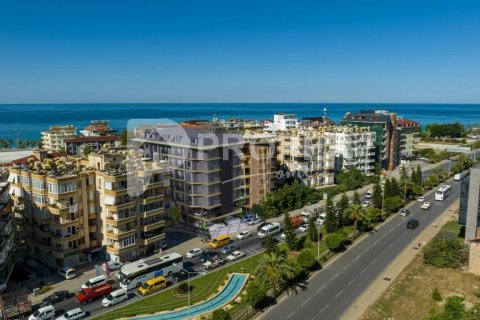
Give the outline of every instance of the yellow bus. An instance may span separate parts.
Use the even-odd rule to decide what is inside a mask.
[[[231,239],[229,235],[220,235],[216,237],[210,242],[210,247],[214,249],[222,247],[230,243],[231,243]]]

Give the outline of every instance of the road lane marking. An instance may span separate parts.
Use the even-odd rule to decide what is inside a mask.
[[[351,286],[355,281],[357,279],[353,278],[348,284],[347,287]]]
[[[381,240],[379,239],[375,241],[372,246],[374,246]]]
[[[361,274],[362,274],[368,269],[366,268],[365,268],[361,270],[360,273]]]
[[[358,254],[354,259],[354,261],[357,261],[360,257]]]
[[[334,275],[330,280],[330,283],[332,281],[336,278],[337,278],[339,274],[338,273]]]
[[[291,313],[286,317],[289,318],[295,313],[295,311]]]
[[[343,289],[340,291],[339,291],[335,297],[336,298],[337,298],[343,293]]]
[[[394,243],[393,242],[391,243],[390,244],[387,248],[388,251],[391,247],[392,247]]]
[[[311,300],[311,297],[310,297],[304,301],[301,305],[303,307],[307,302]]]
[[[369,247],[367,248],[362,252],[365,253],[371,248]]]
[[[326,285],[327,284],[324,284],[315,292],[319,293]]]
[[[378,259],[376,258],[374,258],[370,263],[371,266],[373,263],[376,263],[374,262]]]
[[[349,264],[344,267],[343,267],[342,271],[345,271],[351,264],[350,262]]]
[[[329,303],[323,307],[320,311],[320,315],[326,308],[329,308],[327,307],[331,304]]]

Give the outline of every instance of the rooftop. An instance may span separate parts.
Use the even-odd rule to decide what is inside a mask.
[[[108,136],[86,136],[71,138],[64,139],[65,144],[66,143],[77,143],[96,142],[105,142],[118,141],[120,137],[116,136],[110,135]]]

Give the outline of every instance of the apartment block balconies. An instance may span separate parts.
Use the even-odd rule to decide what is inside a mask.
[[[78,231],[78,232],[71,234],[65,233],[67,234],[56,233],[52,233],[52,237],[51,240],[53,244],[62,244],[67,243],[71,241],[77,240],[83,237],[83,230]]]
[[[80,254],[80,250],[79,246],[66,247],[56,245],[58,246],[52,246],[52,248],[51,252],[53,257],[58,259],[62,259],[66,258]]]
[[[158,228],[165,227],[165,220],[159,220],[143,226],[142,229],[144,232],[148,232]]]
[[[165,239],[165,234],[163,233],[161,234],[155,235],[151,237],[143,239],[140,240],[142,240],[144,245],[149,245],[155,243],[157,241]]]
[[[107,238],[113,239],[118,241],[121,237],[125,237],[126,236],[135,234],[137,230],[137,228],[138,227],[134,226],[133,227],[125,229],[114,228],[108,229],[107,227],[106,234]]]
[[[119,255],[135,249],[137,248],[137,244],[135,243],[130,244],[126,246],[120,247],[117,242],[113,244],[107,244],[107,252],[117,255]]]
[[[80,224],[80,216],[74,216],[72,217],[54,217],[51,221],[51,225],[56,228],[59,229],[65,228],[73,226],[76,226]]]

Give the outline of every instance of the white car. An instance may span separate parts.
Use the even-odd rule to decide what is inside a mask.
[[[203,252],[203,250],[199,248],[193,248],[195,249],[191,249],[186,255],[186,258],[190,258],[188,259],[194,258],[200,256]]]
[[[421,196],[417,199],[419,203],[420,201],[422,203],[426,201],[424,200],[426,200],[424,196]]]
[[[239,259],[245,256],[245,253],[241,251],[235,251],[233,252],[229,255],[228,255],[226,259],[230,261],[238,260]]]
[[[71,268],[61,268],[63,269],[58,269],[57,272],[61,277],[67,280],[72,279],[76,277],[76,274],[75,269]]]
[[[250,225],[254,225],[260,223],[262,220],[259,218],[253,218],[246,220],[246,223]]]
[[[126,289],[119,289],[114,291],[113,291],[104,298],[101,303],[105,307],[110,307],[114,305],[128,300],[128,296],[127,291]]]
[[[281,239],[284,240],[285,240],[286,236],[285,232],[284,234],[283,232],[280,236]]]
[[[251,236],[252,235],[250,231],[244,231],[240,232],[237,236],[237,240],[238,239],[240,240],[245,239]]]
[[[84,311],[80,308],[75,308],[64,313],[63,315],[56,319],[57,320],[73,320],[85,318],[87,315],[85,311]]]
[[[370,206],[371,205],[371,201],[369,200],[365,200],[362,205],[362,207],[366,208]]]
[[[306,232],[307,228],[308,230],[308,225],[306,224],[301,225],[298,229],[300,232]]]
[[[120,269],[123,265],[123,264],[117,261],[112,261],[108,262],[109,271],[112,271]],[[105,272],[106,272],[106,263],[102,264],[102,271]]]
[[[431,206],[430,202],[424,202],[421,207],[421,209],[426,210],[430,208]]]

